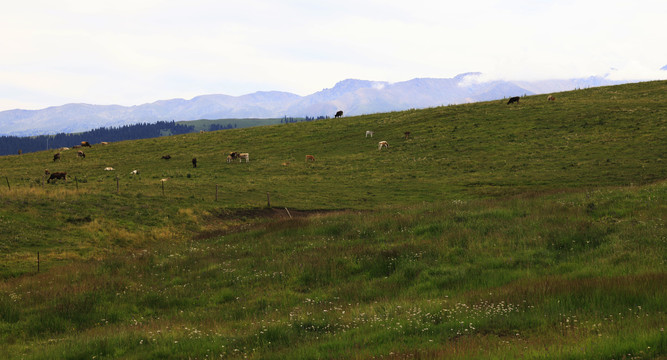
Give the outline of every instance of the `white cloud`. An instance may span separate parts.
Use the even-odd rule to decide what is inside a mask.
[[[486,78],[530,80],[603,75],[647,79],[665,75],[656,70],[667,64],[667,36],[662,18],[667,11],[667,2],[656,0],[619,1],[533,0],[519,4],[488,0],[449,2],[386,0],[281,0],[178,1],[172,0],[63,1],[59,2],[26,0],[5,5],[0,15],[0,32],[12,35],[0,37],[0,110],[11,108],[12,104],[35,104],[42,107],[70,102],[137,104],[165,98],[188,97],[209,93],[239,95],[259,90],[282,90],[307,95],[347,78],[396,82],[418,77],[451,77],[460,73],[479,71]]]

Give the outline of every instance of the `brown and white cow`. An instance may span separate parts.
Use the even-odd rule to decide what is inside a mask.
[[[550,95],[547,97],[547,101],[555,101],[556,98],[554,97],[556,96]]]
[[[239,162],[241,162],[245,159],[246,164],[248,161],[249,163],[249,153],[240,153],[239,155],[238,153]]]
[[[305,158],[306,162],[310,161],[313,162],[315,161],[315,157],[312,155],[306,155]]]
[[[82,151],[78,151],[77,156],[83,158],[87,157],[86,156],[84,152]]]
[[[81,146],[84,147],[92,147],[88,141],[81,141]]]
[[[378,144],[378,150],[381,150],[383,148],[388,148],[389,146],[387,141],[380,141]]]
[[[229,163],[238,158],[239,154],[238,152],[232,152],[228,154],[227,158],[227,162]]]

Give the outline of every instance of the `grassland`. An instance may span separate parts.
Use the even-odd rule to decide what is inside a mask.
[[[10,358],[139,358],[532,358],[557,359],[664,358],[667,353],[667,265],[667,165],[667,82],[649,82],[560,93],[554,103],[542,96],[526,97],[516,106],[499,101],[320,121],[211,132],[92,146],[84,160],[67,151],[57,163],[48,152],[0,157],[0,242],[0,349]],[[44,168],[69,173],[68,182],[42,184]],[[250,152],[250,163],[225,163],[229,151]],[[377,141],[388,140],[390,148],[378,152]],[[305,163],[306,153],[316,156],[315,163]],[[375,138],[364,138],[365,130],[375,130]],[[36,252],[40,253],[40,273],[36,272]],[[268,191],[272,208],[266,208]],[[189,161],[198,158],[197,169]]]

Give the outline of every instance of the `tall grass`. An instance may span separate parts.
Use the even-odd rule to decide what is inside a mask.
[[[374,211],[350,211],[293,219],[262,220],[240,232],[186,242],[153,243],[150,248],[69,267],[58,267],[58,271],[5,281],[1,288],[3,339],[11,354],[34,358],[64,357],[187,358],[223,357],[242,358],[363,358],[384,356],[500,358],[514,357],[563,358],[651,357],[666,353],[664,329],[667,276],[665,272],[665,226],[667,187],[662,183],[640,188],[623,188],[488,200],[455,201],[400,207],[390,206]],[[557,239],[567,239],[568,246],[553,245]],[[29,351],[23,348],[24,343],[36,347]],[[45,337],[56,341],[40,344]]]

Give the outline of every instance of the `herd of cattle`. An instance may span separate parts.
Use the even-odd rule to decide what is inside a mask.
[[[249,162],[249,153],[232,152],[227,155],[226,162],[230,163],[238,159],[241,163],[244,159],[246,163]],[[48,184],[52,180],[56,180],[61,179],[67,181],[67,172],[55,172],[51,173],[48,169],[45,172],[45,176],[49,176],[47,180]],[[383,140],[378,142],[378,150],[386,149],[390,148],[388,142]],[[73,149],[88,147],[92,147],[88,141],[82,141],[80,145],[73,146]],[[520,97],[511,97],[507,103],[508,105],[514,103],[519,103]],[[53,155],[53,163],[61,159],[61,152],[58,152]],[[315,158],[314,155],[306,155],[305,160],[308,162],[314,162]],[[374,131],[369,130],[364,133],[366,138],[370,136],[372,138],[375,133]],[[78,150],[77,156],[84,159],[86,156],[82,150]],[[335,118],[343,117],[343,111],[336,111]],[[404,134],[404,139],[410,139],[411,133],[407,130]],[[171,155],[167,154],[162,156],[161,159],[167,160],[171,159]],[[192,157],[192,164],[195,169],[197,166],[197,159]],[[555,101],[555,97],[553,95],[549,95],[546,101]],[[104,171],[114,171],[113,167],[106,167]],[[133,175],[137,175],[140,171],[134,170],[129,174]],[[65,147],[60,149],[60,151],[70,150],[70,148]],[[109,142],[101,142],[100,145],[105,145]],[[286,162],[281,165],[286,166],[290,162]]]
[[[249,153],[232,152],[227,155],[226,163],[230,163],[238,159],[241,162],[249,162]],[[47,183],[60,179],[67,181],[67,172],[55,172],[51,173],[47,168],[45,171],[45,176],[48,176]],[[387,141],[380,141],[378,144],[378,149],[389,148],[389,145]],[[305,158],[306,162],[315,162],[315,157],[312,155],[306,155]],[[54,162],[61,159],[61,152],[54,154],[53,160]],[[192,164],[195,169],[197,166],[197,157],[192,158]],[[166,160],[170,160],[172,156],[168,154],[162,156],[161,159]],[[366,137],[370,136],[372,137],[374,133],[373,131],[366,131]],[[114,167],[105,167],[104,171],[115,171]],[[85,158],[85,154],[81,151],[78,151],[78,157]],[[135,169],[129,174],[134,175],[139,174],[139,171]],[[406,132],[404,133],[406,140],[409,136],[410,132]],[[61,148],[60,151],[71,150],[68,148]],[[284,167],[290,164],[287,162],[282,164]],[[81,142],[87,144],[86,146],[91,147],[91,145],[86,142]]]

